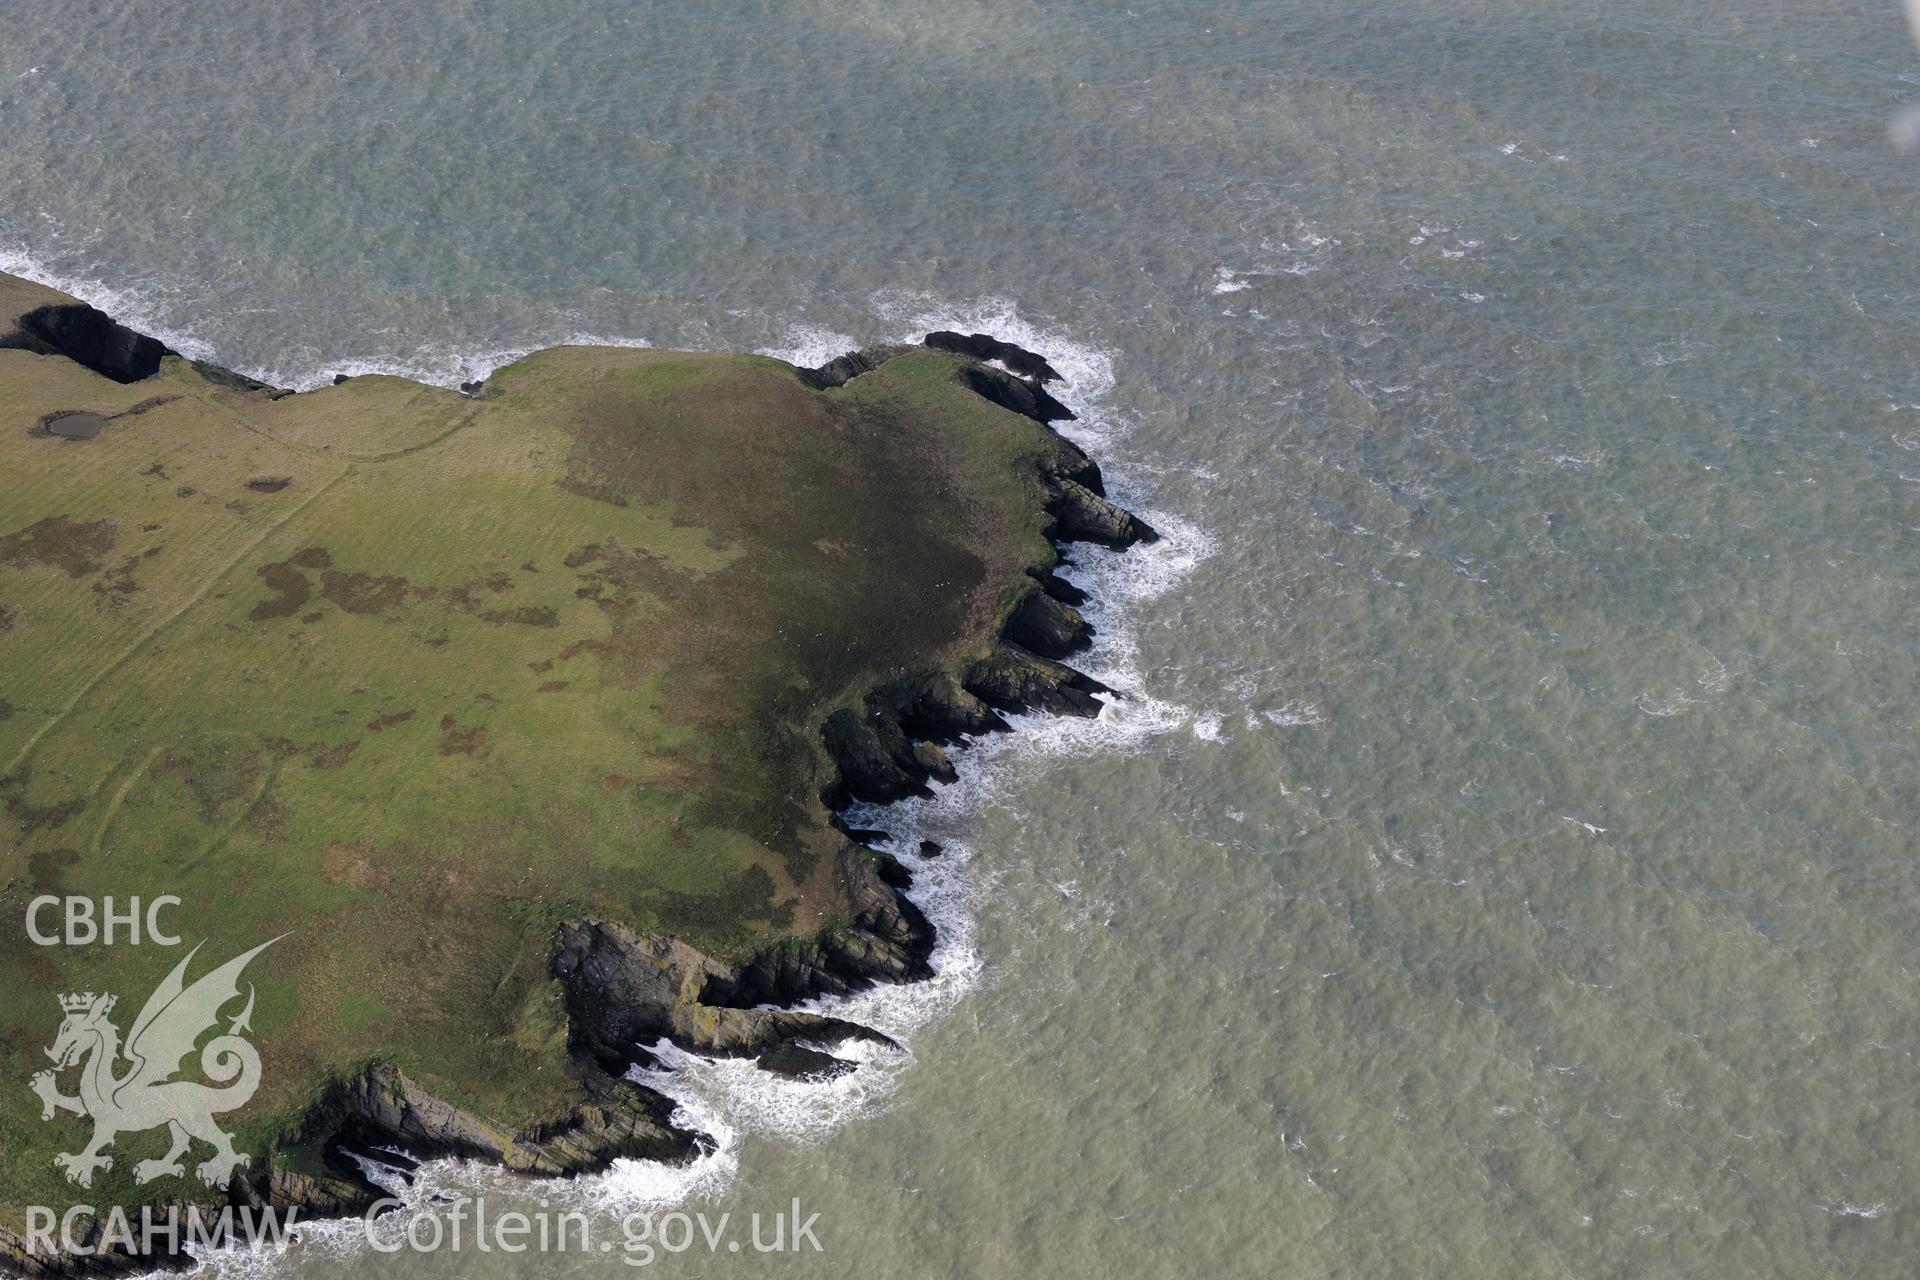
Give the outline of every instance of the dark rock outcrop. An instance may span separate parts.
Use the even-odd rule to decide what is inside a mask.
[[[1017,345],[983,333],[963,334],[951,331],[936,331],[925,336],[924,344],[931,348],[966,355],[981,361],[998,360],[1012,372],[1037,384],[1061,380],[1061,376],[1044,358]]]
[[[1007,622],[1002,633],[1004,637],[1044,657],[1063,658],[1091,642],[1093,630],[1076,609],[1059,601],[1043,590],[1035,590],[1023,599]]]
[[[928,781],[952,782],[958,777],[941,744],[950,744],[964,736],[1006,729],[1006,721],[950,673],[938,672],[896,680],[869,694],[857,709],[843,708],[829,717],[822,730],[822,740],[837,769],[837,776],[822,793],[829,809],[838,809],[851,799],[883,803],[906,796],[926,793]]]
[[[923,916],[889,883],[881,862],[899,867],[896,859],[847,845],[841,862],[844,890],[856,908],[852,923],[812,940],[796,940],[764,952],[739,968],[725,966],[675,938],[642,934],[618,924],[591,920],[563,926],[551,972],[561,981],[569,1023],[569,1047],[576,1056],[600,1063],[610,1072],[642,1057],[641,1046],[664,1038],[692,1052],[725,1057],[759,1057],[796,1040],[825,1046],[856,1039],[892,1046],[890,1038],[858,1023],[813,1013],[755,1006],[792,1002],[824,992],[846,994],[879,980],[901,982],[924,976],[933,935]]]
[[[1097,694],[1112,692],[1108,687],[1078,671],[1009,643],[1001,645],[991,655],[969,666],[964,677],[965,688],[989,705],[1007,712],[1041,711],[1092,718],[1098,715],[1102,704]]]
[[[399,1146],[418,1158],[450,1156],[484,1159],[518,1172],[549,1177],[602,1170],[618,1158],[646,1158],[681,1164],[701,1153],[699,1136],[670,1124],[673,1102],[632,1082],[590,1072],[582,1075],[588,1098],[563,1113],[513,1132],[427,1093],[394,1067],[377,1065],[332,1086],[310,1110],[303,1136],[318,1142],[340,1137],[370,1146]]]
[[[823,994],[845,995],[880,982],[906,982],[931,975],[927,962],[934,945],[933,929],[913,903],[885,881],[872,852],[848,844],[840,853],[837,868],[846,900],[852,905],[850,921],[809,939],[793,939],[759,953],[733,973],[730,979],[709,981],[702,993],[706,1003],[748,1007],[764,1004],[791,1004]]]
[[[124,384],[143,380],[157,372],[164,357],[175,353],[158,340],[121,325],[96,308],[83,304],[48,304],[20,315],[12,330],[0,336],[0,348],[22,349],[42,355],[63,356],[95,372]]]
[[[1158,539],[1159,533],[1144,521],[1087,487],[1071,479],[1057,479],[1049,482],[1048,512],[1053,518],[1052,536],[1064,541],[1090,541],[1116,548],[1124,548],[1139,542],[1151,542]]]
[[[147,379],[158,372],[164,359],[179,354],[157,339],[124,326],[92,306],[76,303],[43,305],[18,316],[13,328],[0,336],[0,349],[21,349],[41,355],[63,357],[118,383],[129,384]],[[192,367],[211,383],[235,390],[264,393],[276,399],[293,393],[204,360],[192,360]]]
[[[883,803],[914,794],[925,794],[927,774],[921,768],[912,743],[896,715],[870,705],[864,714],[845,707],[831,715],[821,730],[826,749],[839,769],[838,786],[828,797],[835,802],[851,799]]]
[[[1046,593],[1054,599],[1066,605],[1076,607],[1086,603],[1089,597],[1086,592],[1075,586],[1054,572],[1044,571],[1029,571]]]
[[[1075,420],[1075,415],[1063,404],[1037,385],[985,365],[975,365],[965,369],[962,376],[969,389],[1000,406],[1044,424]]]
[[[890,841],[892,837],[890,833],[882,829],[872,828],[857,828],[848,825],[839,813],[829,815],[829,822],[855,843],[870,849]]]
[[[841,386],[854,378],[878,368],[889,360],[912,349],[906,345],[891,344],[862,349],[844,354],[815,369],[800,371],[815,389],[827,389]]]
[[[885,884],[892,888],[904,891],[912,886],[912,874],[896,856],[889,852],[881,850],[868,850],[874,862],[876,873]]]
[[[268,1162],[237,1171],[229,1184],[186,1200],[154,1203],[146,1212],[155,1223],[181,1222],[179,1238],[169,1250],[164,1232],[151,1237],[162,1252],[129,1254],[118,1241],[106,1239],[103,1221],[82,1234],[83,1243],[100,1247],[85,1255],[62,1253],[48,1257],[29,1252],[24,1239],[0,1230],[0,1265],[15,1273],[38,1277],[111,1276],[192,1267],[196,1259],[179,1247],[189,1241],[185,1215],[196,1211],[211,1226],[224,1208],[259,1216],[270,1210],[284,1226],[308,1219],[364,1215],[387,1194],[367,1180],[352,1151],[398,1146],[420,1157],[455,1156],[488,1160],[525,1175],[565,1176],[602,1170],[619,1158],[643,1158],[683,1164],[709,1149],[701,1136],[671,1125],[672,1101],[631,1082],[586,1073],[586,1100],[563,1113],[516,1131],[506,1130],[428,1093],[391,1065],[377,1064],[329,1086],[309,1108],[292,1141],[322,1147],[330,1174],[308,1174]],[[128,1220],[140,1223],[142,1211],[135,1209]],[[382,1162],[412,1159],[382,1154]]]
[[[857,1070],[857,1064],[820,1051],[789,1042],[760,1056],[756,1064],[763,1070],[797,1080],[819,1082],[835,1079]]]
[[[292,390],[274,386],[207,361],[192,360],[192,367],[208,381],[228,389],[248,393],[261,393],[272,399],[277,399],[295,394]]]
[[[1044,424],[1074,420],[1075,414],[1043,388],[1046,382],[1059,380],[1059,376],[1041,356],[983,334],[965,335],[938,331],[925,337],[925,346],[966,357],[974,362],[965,368],[962,378],[971,390],[998,405]],[[802,378],[818,390],[838,387],[913,349],[908,345],[888,344],[848,352],[812,370],[800,370]],[[1011,373],[986,365],[987,360],[999,360]]]
[[[665,1038],[693,1052],[722,1056],[757,1056],[796,1036],[825,1045],[857,1038],[891,1044],[882,1034],[846,1020],[790,1010],[747,1007],[743,994],[758,995],[763,984],[740,970],[725,966],[677,939],[640,933],[615,923],[590,920],[563,926],[552,972],[561,981],[570,1027],[570,1046],[577,1055],[634,1059],[636,1047]],[[838,989],[848,991],[874,976],[820,948],[811,959],[818,970],[837,969]]]

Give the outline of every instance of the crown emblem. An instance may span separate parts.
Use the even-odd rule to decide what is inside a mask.
[[[64,1012],[71,1013],[86,1012],[94,1006],[96,999],[101,999],[93,991],[82,993],[74,993],[60,996],[59,1001]],[[117,1001],[117,996],[106,995],[100,1008],[102,1014],[110,1012]]]

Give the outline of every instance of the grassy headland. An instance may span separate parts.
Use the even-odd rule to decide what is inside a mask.
[[[195,972],[285,933],[249,970],[264,1084],[229,1125],[262,1195],[299,1197],[299,1177],[332,1177],[315,1108],[336,1119],[371,1065],[496,1130],[508,1152],[591,1103],[636,1111],[651,1129],[594,1155],[673,1146],[659,1116],[603,1079],[554,964],[562,928],[603,921],[629,942],[696,947],[708,976],[855,928],[873,891],[823,801],[850,786],[821,726],[873,718],[872,691],[1031,659],[1001,636],[1056,559],[1061,485],[1098,478],[1055,432],[977,392],[982,377],[1019,384],[963,355],[916,347],[837,387],[769,357],[594,348],[544,350],[497,372],[474,396],[382,376],[289,396],[150,348],[80,363],[73,299],[0,276],[0,477],[0,987],[0,1148],[8,1155],[0,1221],[27,1204],[133,1204],[205,1193],[188,1178],[136,1187],[133,1164],[165,1149],[164,1131],[125,1135],[84,1195],[52,1163],[87,1139],[84,1118],[45,1120],[26,1081],[44,1067],[65,991],[116,991],[124,1024],[185,948],[34,946],[22,916],[36,895],[183,899],[168,919],[203,950]],[[47,423],[72,412],[103,420],[89,439],[63,439]],[[678,958],[660,962],[690,1006],[703,996]],[[1047,598],[1026,606],[1056,622],[1072,613]],[[920,777],[943,767],[922,745]]]

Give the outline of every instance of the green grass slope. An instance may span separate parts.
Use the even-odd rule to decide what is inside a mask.
[[[565,1021],[547,966],[558,922],[590,915],[679,936],[723,958],[831,926],[845,910],[832,875],[819,724],[882,679],[983,653],[1037,565],[1052,562],[1030,460],[1051,446],[1048,430],[963,388],[956,358],[923,349],[827,392],[772,358],[566,347],[537,353],[496,374],[478,399],[387,377],[276,399],[167,358],[156,375],[123,385],[61,357],[0,349],[0,1070],[0,1149],[8,1154],[4,1205],[68,1204],[78,1195],[51,1163],[86,1140],[85,1120],[44,1121],[28,1085],[59,1022],[59,992],[118,991],[123,1026],[182,950],[32,946],[21,915],[36,894],[184,899],[170,918],[209,964],[286,933],[251,969],[265,1085],[233,1127],[242,1150],[266,1149],[330,1077],[379,1057],[440,1096],[512,1126],[555,1112],[576,1095],[565,1061]],[[87,1201],[140,1203],[168,1187],[132,1188],[131,1165],[165,1146],[153,1131],[125,1137]],[[0,276],[0,322],[58,294]],[[107,419],[92,440],[52,437],[43,420],[69,410]]]

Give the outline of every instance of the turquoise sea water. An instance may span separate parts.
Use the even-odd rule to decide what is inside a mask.
[[[48,278],[193,351],[292,385],[379,367],[455,383],[522,349],[583,337],[809,356],[941,325],[992,328],[1055,356],[1116,489],[1173,535],[1149,554],[1082,557],[1104,632],[1090,664],[1136,695],[1095,728],[1055,725],[980,750],[966,786],[912,819],[955,849],[924,881],[949,939],[942,982],[860,1007],[912,1050],[831,1089],[800,1089],[690,1063],[673,1086],[726,1144],[689,1178],[633,1168],[564,1193],[612,1220],[631,1207],[820,1212],[821,1256],[662,1255],[653,1269],[686,1275],[1889,1276],[1920,1272],[1920,676],[1920,380],[1914,372],[1920,164],[1887,145],[1886,120],[1920,85],[1920,55],[1888,3],[960,3],[154,3],[14,7],[0,16],[0,267]],[[380,1255],[314,1243],[275,1276],[622,1275],[621,1256]],[[532,1204],[539,1193],[453,1169],[440,1176]]]

